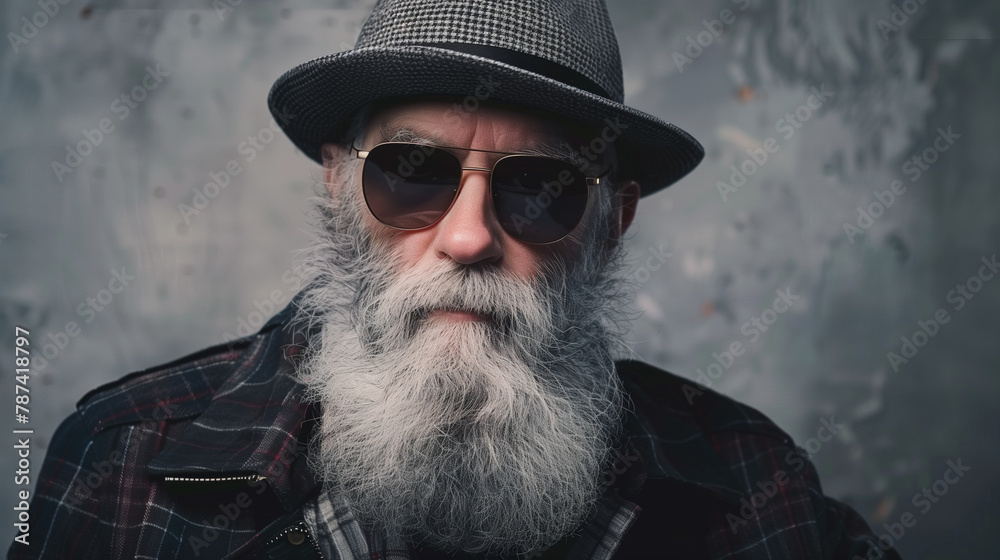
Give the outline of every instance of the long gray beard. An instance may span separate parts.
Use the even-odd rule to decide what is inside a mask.
[[[307,288],[295,322],[322,325],[297,373],[312,401],[321,403],[323,414],[310,456],[328,491],[343,492],[356,516],[371,527],[447,550],[522,554],[550,545],[582,523],[600,495],[600,477],[620,428],[624,395],[614,368],[614,353],[621,349],[627,299],[620,248],[602,253],[609,228],[595,224],[588,238],[580,240],[584,256],[570,268],[558,259],[547,264],[536,282],[517,279],[489,266],[463,266],[447,260],[417,269],[403,270],[384,243],[367,230],[358,189],[343,188],[338,201],[321,200],[322,235],[306,263],[314,278]],[[490,322],[453,322],[427,316],[431,310],[458,307],[492,318]]]

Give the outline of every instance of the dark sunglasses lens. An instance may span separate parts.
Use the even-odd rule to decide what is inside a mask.
[[[446,151],[418,144],[392,143],[375,146],[366,157],[362,175],[363,190],[366,202],[373,215],[384,224],[401,229],[419,229],[435,223],[449,208],[461,179],[461,164],[455,156]]]
[[[548,243],[562,238],[575,228],[584,214],[588,197],[588,188],[584,174],[569,163],[550,158],[530,156],[515,156],[505,158],[499,161],[493,171],[493,199],[498,218],[503,228],[512,236],[523,241],[537,243]]]

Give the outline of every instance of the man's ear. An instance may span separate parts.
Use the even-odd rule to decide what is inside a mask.
[[[641,191],[639,184],[635,180],[630,180],[620,186],[613,195],[612,228],[612,237],[613,244],[617,244],[633,221]]]
[[[337,192],[342,185],[343,181],[342,177],[346,176],[342,171],[344,167],[350,160],[350,147],[344,144],[326,143],[322,145],[321,151],[323,163],[323,180],[325,186],[332,199],[337,197]]]

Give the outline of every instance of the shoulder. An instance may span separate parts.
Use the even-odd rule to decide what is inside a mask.
[[[84,395],[77,404],[77,413],[83,426],[93,435],[114,426],[154,421],[173,421],[193,418],[200,415],[212,402],[219,388],[235,376],[253,377],[254,381],[266,384],[268,377],[254,377],[265,361],[275,361],[283,357],[290,359],[301,349],[298,333],[292,334],[290,327],[301,292],[283,309],[270,318],[257,333],[210,347],[164,364],[129,374],[116,381],[101,386]]]
[[[149,421],[180,420],[197,416],[208,406],[219,387],[238,369],[239,365],[250,358],[261,341],[262,333],[207,348],[164,364],[132,373],[90,391],[77,402],[78,427],[93,435],[112,427]]]
[[[702,385],[646,363],[634,360],[625,360],[617,363],[619,374],[636,407],[651,416],[665,422],[682,418],[694,422],[706,436],[726,432],[742,432],[777,440],[785,444],[791,444],[791,438],[768,417],[756,409],[712,390]]]
[[[714,517],[712,535],[719,550],[742,551],[741,557],[768,557],[776,550],[784,550],[783,558],[845,558],[866,557],[870,554],[869,543],[874,536],[862,517],[848,507],[824,495],[817,472],[806,451],[798,448],[789,436],[761,412],[691,381],[639,361],[624,361],[617,364],[620,377],[631,398],[637,416],[646,421],[651,433],[641,443],[645,446],[649,472],[696,484],[728,500],[729,506]],[[655,446],[643,444],[645,440],[655,440]],[[893,550],[885,558],[899,558]],[[667,468],[659,468],[660,463],[668,463]],[[837,429],[831,420],[830,431]]]

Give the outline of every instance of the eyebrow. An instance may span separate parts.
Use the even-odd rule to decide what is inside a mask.
[[[587,161],[566,139],[558,139],[554,141],[534,141],[528,146],[516,151],[507,151],[497,150],[496,153],[533,155],[550,157],[570,162],[575,166],[582,169],[590,168],[595,162]],[[459,148],[443,138],[437,137],[433,133],[423,132],[406,126],[389,123],[384,123],[379,129],[377,143],[386,142],[409,142]]]

